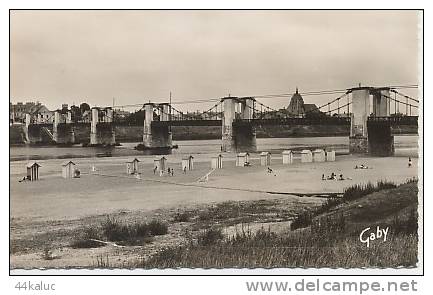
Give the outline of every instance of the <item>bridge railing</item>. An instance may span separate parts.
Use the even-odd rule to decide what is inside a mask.
[[[370,123],[388,123],[398,125],[417,125],[418,123],[418,116],[395,116],[379,117],[371,116],[366,120]]]
[[[234,122],[235,125],[246,125],[251,124],[262,125],[260,124],[267,125],[321,125],[319,124],[328,125],[350,125],[350,117],[334,117],[312,118],[292,118],[286,117],[284,118],[258,119],[236,119]]]

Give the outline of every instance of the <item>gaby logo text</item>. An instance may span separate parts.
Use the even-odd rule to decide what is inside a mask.
[[[360,241],[365,244],[366,244],[368,248],[370,246],[370,242],[379,239],[383,239],[384,243],[387,239],[387,235],[389,230],[389,226],[383,229],[381,229],[378,225],[375,230],[371,230],[371,228],[369,227],[362,230],[359,236]]]

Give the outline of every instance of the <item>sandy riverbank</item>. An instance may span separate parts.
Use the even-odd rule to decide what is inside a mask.
[[[301,163],[297,161],[291,165],[282,165],[280,157],[275,156],[272,160],[273,175],[266,173],[266,167],[259,166],[259,159],[253,156],[251,160],[253,167],[235,167],[234,157],[229,155],[224,158],[224,169],[214,171],[207,183],[197,183],[197,179],[210,171],[210,164],[206,159],[206,155],[196,157],[195,170],[183,174],[180,168],[180,158],[168,155],[168,166],[176,168],[174,177],[154,175],[152,168],[153,157],[140,157],[141,180],[126,174],[125,161],[129,158],[77,159],[77,167],[82,173],[81,178],[67,180],[60,177],[62,160],[51,160],[41,161],[40,181],[21,183],[17,182],[25,174],[24,162],[11,162],[11,218],[70,219],[91,215],[115,212],[119,210],[151,210],[215,202],[275,198],[275,195],[264,193],[268,191],[289,193],[342,192],[344,188],[354,184],[385,179],[399,183],[417,175],[418,158],[413,158],[413,167],[407,168],[407,158],[400,157],[378,158],[350,156],[338,156],[336,162],[314,163]],[[322,174],[329,175],[334,172],[352,180],[336,181],[321,181]],[[96,166],[97,172],[106,176],[88,174],[92,165]],[[355,170],[354,165],[366,164],[371,169]],[[222,188],[205,188],[206,186]],[[227,190],[223,188],[234,189],[241,190]],[[194,185],[185,186],[181,184]]]

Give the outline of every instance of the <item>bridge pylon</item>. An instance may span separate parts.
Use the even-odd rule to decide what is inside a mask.
[[[389,116],[389,100],[386,98],[389,97],[389,89],[385,88],[360,87],[351,89],[352,97],[352,105],[351,124],[349,140],[349,152],[352,154],[368,154],[382,156],[390,156],[394,154],[394,138],[391,133],[391,126],[387,124],[368,123],[368,119],[371,114],[374,117],[385,117]],[[370,95],[373,96],[371,101]],[[372,107],[373,111],[370,113]]]
[[[98,146],[103,145],[108,146],[112,146],[116,144],[115,137],[115,133],[113,123],[113,111],[111,107],[103,108],[93,107],[91,110],[91,121],[90,144],[92,146]]]
[[[144,106],[144,119],[143,142],[143,149],[171,149],[173,145],[172,144],[172,135],[169,125],[163,125],[157,126],[151,123],[154,121],[154,109],[156,109],[160,112],[159,119],[161,121],[170,121],[170,103],[155,104],[151,103],[145,103]]]
[[[255,127],[251,124],[243,124],[238,126],[233,124],[236,119],[236,111],[237,107],[240,108],[240,120],[249,120],[253,119],[254,111],[254,105],[255,99],[252,97],[245,97],[241,98],[235,97],[225,97],[221,99],[223,105],[222,132],[222,151],[230,152],[241,151],[246,151],[253,152],[257,150],[256,141],[256,134]]]
[[[75,131],[72,122],[71,111],[67,111],[66,113],[63,113],[58,110],[57,109],[54,113],[53,131],[52,136],[53,134],[53,141],[58,144],[75,144]]]

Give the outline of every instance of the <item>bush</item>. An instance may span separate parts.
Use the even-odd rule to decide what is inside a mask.
[[[334,207],[335,207],[343,202],[343,198],[333,197],[332,198],[328,198],[319,208],[315,210],[315,215],[318,215],[322,213],[326,212],[330,209]]]
[[[182,213],[177,213],[174,217],[174,221],[177,222],[189,222],[191,217],[191,214],[188,212],[184,212]]]
[[[163,235],[167,234],[168,230],[168,226],[160,221],[154,220],[148,223],[139,223],[137,222],[132,225],[125,225],[114,219],[108,217],[105,222],[102,223],[102,228],[103,234],[107,240],[112,241],[131,241],[144,238],[150,236]]]
[[[213,245],[221,241],[224,237],[220,228],[212,228],[206,230],[201,234],[198,237],[198,244],[202,246],[208,246]]]
[[[102,231],[107,240],[112,241],[122,241],[129,240],[131,237],[130,230],[127,226],[122,224],[117,220],[113,218],[107,217],[107,219],[102,224]]]
[[[300,214],[296,216],[296,217],[290,225],[291,230],[295,230],[300,228],[304,228],[310,226],[312,223],[313,216],[312,212],[308,211],[305,211]]]
[[[164,235],[167,234],[168,230],[168,226],[160,221],[154,220],[152,220],[147,226],[149,231],[152,236],[160,235]]]
[[[375,185],[370,182],[364,185],[360,184],[354,185],[345,189],[343,195],[343,200],[345,201],[349,201],[358,199],[374,192],[386,189],[390,189],[398,187],[395,183],[387,181],[384,181],[380,180],[382,181],[378,181],[376,185]]]
[[[98,228],[94,227],[86,227],[83,231],[83,233],[71,243],[71,247],[74,248],[95,248],[103,246],[103,244],[99,242],[92,240],[93,239],[100,239],[99,233],[98,232]]]

